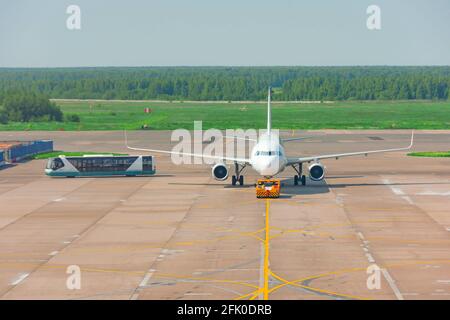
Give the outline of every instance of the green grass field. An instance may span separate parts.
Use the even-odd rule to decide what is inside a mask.
[[[147,125],[150,129],[167,130],[182,128],[193,129],[193,120],[202,120],[204,129],[212,128],[223,129],[244,128],[264,128],[266,124],[266,105],[262,103],[169,103],[147,102],[107,102],[65,101],[58,103],[65,114],[78,114],[82,120],[78,123],[72,122],[53,122],[9,123],[5,125],[0,125],[0,131],[13,130],[134,130],[140,129],[143,125]],[[296,104],[280,103],[273,104],[272,114],[273,118],[272,123],[275,128],[284,129],[434,129],[450,129],[450,102],[403,101],[399,102],[383,101],[374,102],[339,102],[327,104],[310,104],[300,103]],[[145,106],[153,109],[151,114],[144,113]]]
[[[450,157],[450,151],[445,151],[441,152],[419,152],[411,153],[407,154],[410,156],[425,157]]]
[[[68,157],[73,156],[71,157],[76,157],[80,156],[97,154],[110,154],[115,156],[126,155],[124,154],[115,153],[101,152],[103,153],[95,152],[73,152],[55,151],[51,151],[53,152],[42,153],[34,156],[33,159],[47,159],[57,157],[61,155],[67,156]]]

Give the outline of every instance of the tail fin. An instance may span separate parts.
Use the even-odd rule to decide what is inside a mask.
[[[269,87],[268,92],[268,101],[267,118],[267,133],[270,134],[271,130],[271,87]]]

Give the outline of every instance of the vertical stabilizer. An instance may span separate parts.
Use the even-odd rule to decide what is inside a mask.
[[[271,132],[271,87],[269,87],[268,92],[268,101],[267,118],[267,133],[270,134]]]

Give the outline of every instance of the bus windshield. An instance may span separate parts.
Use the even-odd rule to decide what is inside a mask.
[[[53,158],[55,159],[49,159],[47,163],[47,167],[45,168],[49,169],[56,170],[61,168],[64,167],[64,164],[61,159],[57,158]]]

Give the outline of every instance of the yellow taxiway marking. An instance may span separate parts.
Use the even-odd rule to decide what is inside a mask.
[[[303,288],[318,293],[322,293],[344,298],[357,299],[370,299],[370,298],[345,294],[308,286],[297,283],[308,280],[321,278],[334,275],[338,275],[365,271],[366,267],[355,267],[313,275],[290,281],[279,276],[267,268],[268,273],[265,279],[265,287],[261,287],[242,281],[227,280],[204,277],[193,277],[190,275],[168,274],[162,273],[155,273],[155,277],[170,279],[180,279],[205,282],[218,283],[224,283],[243,286],[253,289],[252,292],[236,297],[235,300],[246,299],[255,300],[262,291],[269,299],[269,294],[286,286],[294,286]],[[145,275],[146,271],[96,268],[88,267],[81,267],[81,272],[106,273],[110,273],[137,276],[141,276]],[[36,267],[40,269],[47,270],[55,269],[66,270],[67,265],[40,265],[35,263],[13,262],[0,262],[1,268],[16,267]],[[420,265],[437,264],[450,264],[450,260],[445,259],[443,260],[412,261],[382,265],[379,268],[400,268]],[[268,276],[272,276],[283,283],[268,289]]]
[[[262,292],[263,294],[263,300],[269,300],[269,293],[279,289],[280,288],[287,285],[291,285],[308,289],[315,292],[322,293],[345,298],[356,299],[367,299],[362,297],[348,295],[321,289],[317,288],[310,287],[305,285],[297,284],[301,280],[290,281],[283,278],[277,275],[270,270],[269,265],[269,260],[270,232],[270,200],[266,198],[265,225],[264,252],[264,265],[263,270],[264,284],[263,288],[261,288],[245,295],[240,296],[236,299],[250,298],[248,299],[253,300]],[[278,280],[282,282],[282,284],[269,289],[269,276],[272,276]]]
[[[259,294],[263,294],[263,300],[268,300],[269,296],[269,277],[271,273],[269,266],[269,252],[270,230],[270,219],[269,215],[270,211],[270,200],[266,198],[265,209],[265,234],[264,239],[258,238],[263,241],[264,247],[263,275],[263,287],[258,287],[255,291],[236,297],[235,300],[239,300],[241,299],[248,298],[249,300],[253,300],[257,298]]]
[[[290,285],[298,287],[309,290],[314,292],[321,293],[338,297],[360,300],[369,300],[369,298],[339,293],[332,291],[322,289],[299,284],[297,282],[303,281],[311,279],[319,278],[321,276],[314,277],[314,276],[292,281],[287,280],[277,275],[272,272],[271,275],[275,278],[284,283],[270,289],[270,292],[277,290],[282,287],[288,285]],[[359,270],[364,268],[355,268],[355,269],[351,271],[355,271]]]
[[[266,199],[266,205],[265,224],[265,228],[264,249],[265,253],[264,258],[264,279],[263,298],[264,300],[268,300],[269,290],[268,285],[269,279],[269,241],[270,237],[269,234],[270,224],[269,215],[270,203],[269,199]]]
[[[258,230],[252,231],[231,230],[235,234],[212,239],[196,240],[185,242],[178,242],[174,245],[191,245],[219,241],[229,239],[237,239],[241,237],[250,237],[262,242],[264,246],[263,277],[263,287],[242,281],[224,280],[205,277],[193,277],[189,275],[183,275],[159,273],[155,273],[154,277],[169,279],[182,279],[186,280],[219,283],[224,283],[243,286],[249,288],[254,291],[234,298],[237,300],[244,299],[255,300],[262,294],[264,300],[268,300],[271,293],[280,289],[286,286],[294,286],[306,289],[316,293],[321,293],[337,297],[353,299],[368,299],[364,297],[350,295],[308,286],[301,283],[303,281],[347,273],[358,272],[363,272],[367,268],[360,267],[346,269],[318,274],[290,281],[283,278],[272,271],[269,266],[269,256],[270,239],[275,238],[287,233],[299,233],[315,235],[325,235],[329,234],[325,232],[320,233],[313,231],[322,228],[330,228],[348,226],[350,223],[322,224],[313,226],[309,226],[303,229],[287,229],[270,226],[270,200],[266,198],[265,211],[265,227]],[[89,272],[114,273],[129,275],[143,275],[146,271],[133,271],[112,269],[82,268],[82,271]],[[65,270],[66,266],[58,265],[40,265],[35,263],[3,262],[0,259],[0,266],[4,267],[21,265],[36,266],[39,268],[48,269],[56,268]],[[386,265],[385,267],[394,268],[407,267],[413,265],[440,263],[450,263],[450,260],[436,260],[432,261],[414,261],[407,263],[401,263]],[[373,219],[357,221],[355,223],[401,222],[417,222],[399,219]],[[271,276],[282,283],[269,289],[269,278]],[[270,230],[278,230],[280,233],[270,237]],[[146,245],[138,247],[143,248],[153,248],[153,246]],[[263,232],[265,233],[264,239],[258,235]],[[376,240],[383,238],[373,238]]]

